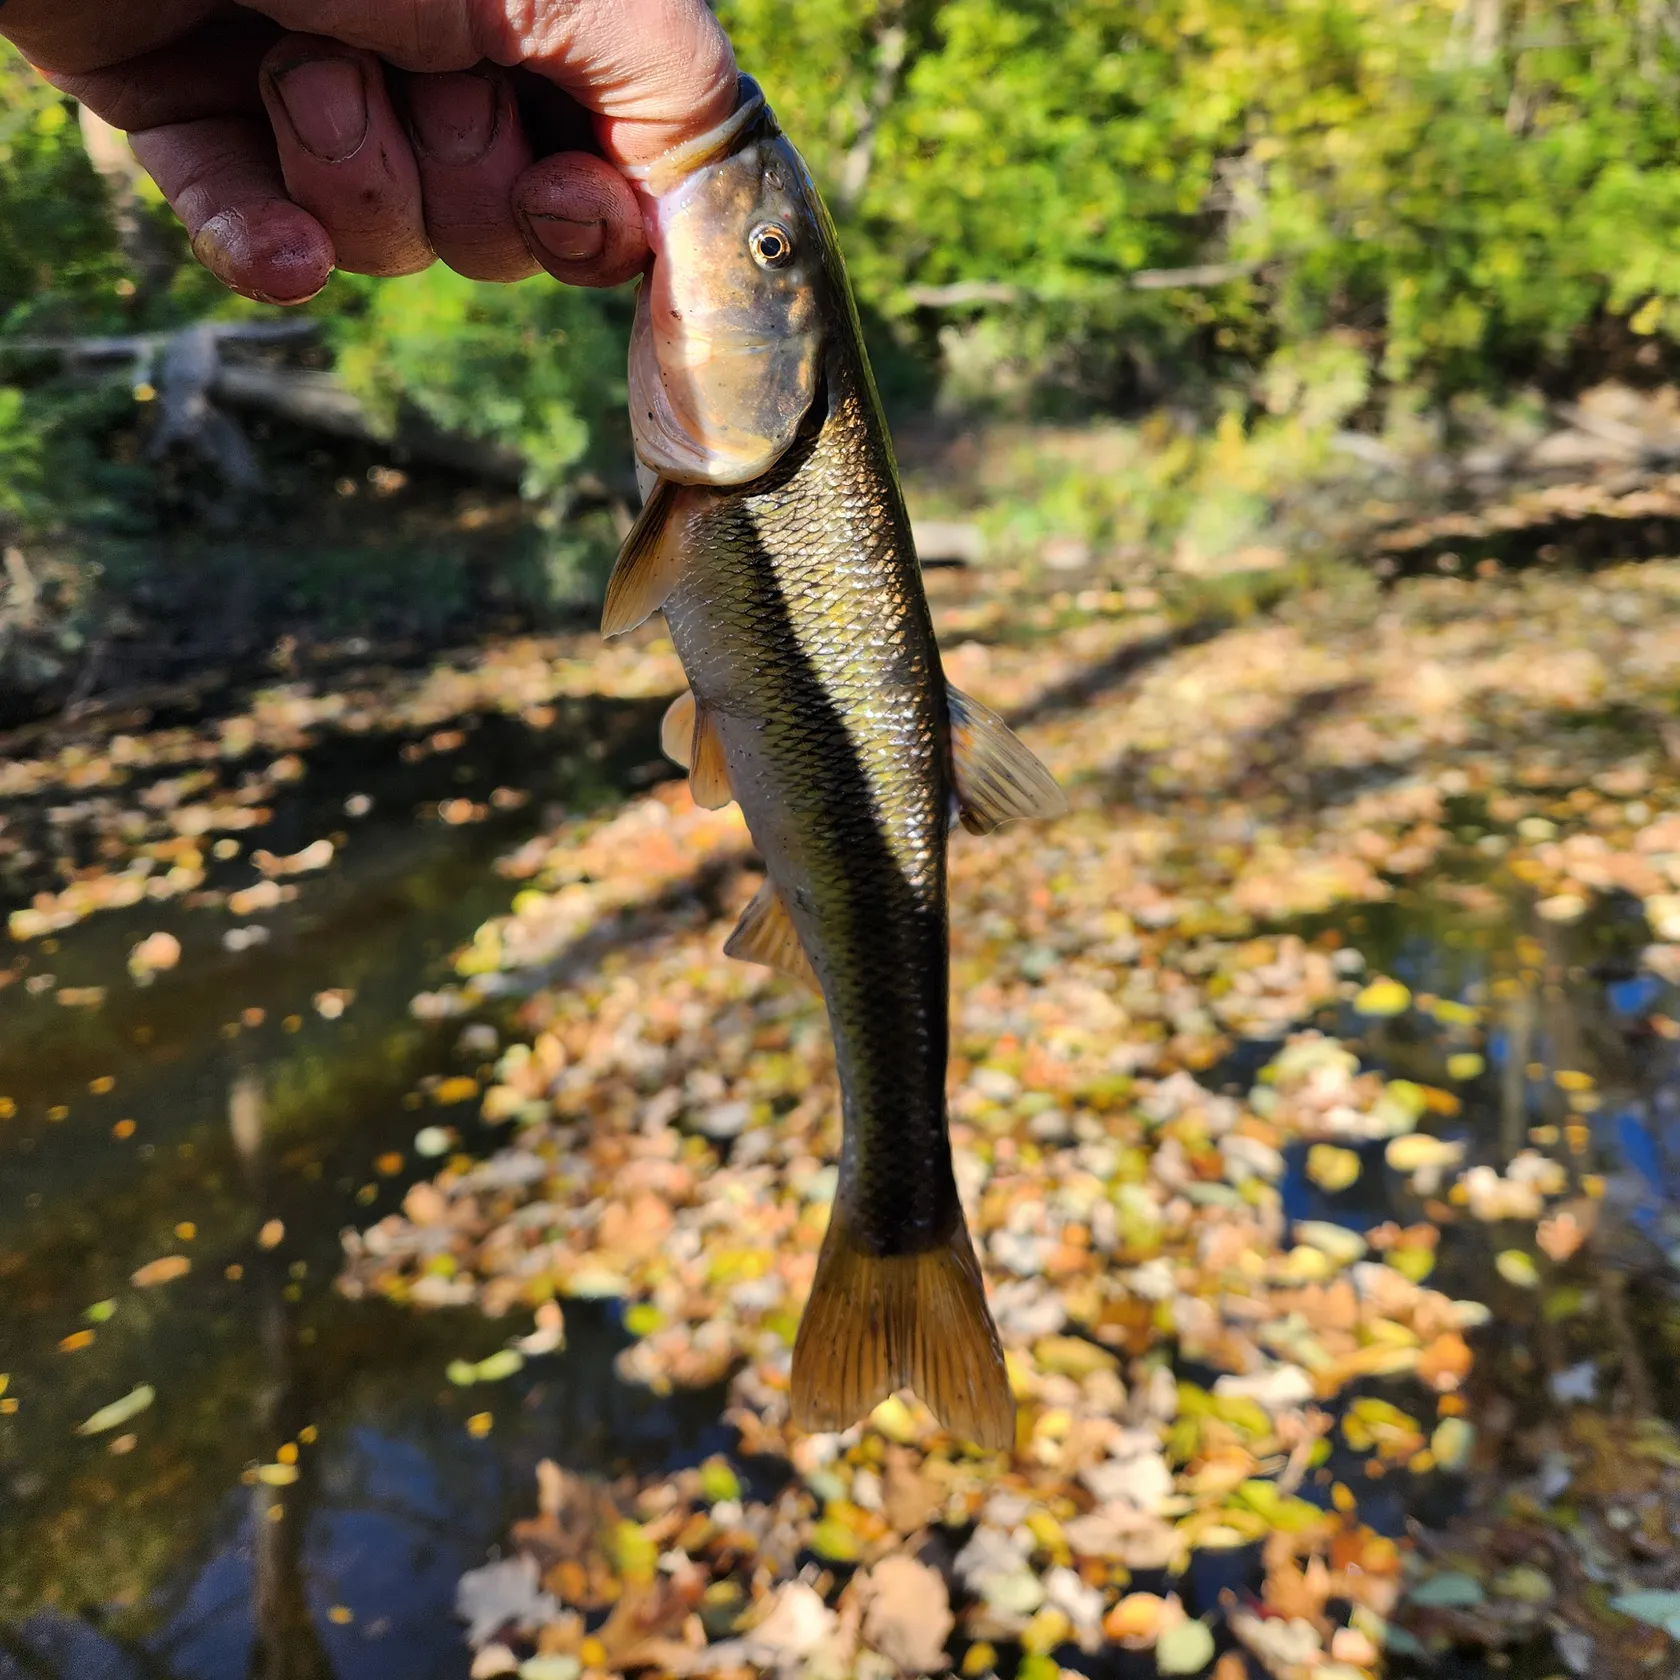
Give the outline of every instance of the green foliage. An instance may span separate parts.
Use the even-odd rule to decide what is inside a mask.
[[[35,510],[42,484],[39,437],[27,421],[23,394],[15,388],[0,385],[0,524],[11,521],[22,525]]]
[[[885,387],[896,406],[992,407],[1077,417],[1173,400],[1174,416],[1104,436],[1104,470],[1046,468],[1035,505],[990,511],[1005,547],[1031,548],[1033,529],[1086,533],[1092,542],[1222,555],[1278,541],[1278,486],[1346,477],[1329,440],[1347,424],[1424,437],[1551,369],[1588,371],[1583,345],[1680,333],[1680,29],[1658,0],[717,0],[744,65],[758,75],[834,207]],[[414,417],[520,451],[528,466],[516,596],[572,597],[597,575],[610,539],[566,516],[582,472],[621,483],[628,463],[623,362],[628,297],[571,292],[541,278],[511,288],[477,284],[438,269],[400,281],[337,280],[314,306],[343,378],[387,426]],[[0,50],[0,337],[128,332],[256,309],[211,284],[153,196],[140,207],[145,247],[164,256],[144,274],[85,155],[72,106]],[[145,454],[147,417],[115,380],[104,384],[12,356],[0,362],[0,518],[9,534],[130,542],[163,554],[203,506],[190,484],[165,485]],[[325,562],[287,586],[297,600],[349,600]],[[356,541],[323,527],[319,556],[352,552]],[[445,593],[471,605],[459,572]]]
[[[103,188],[81,149],[73,106],[10,55],[0,57],[0,327],[14,331],[91,330],[114,326],[115,284],[122,272],[105,207]]]
[[[630,314],[627,297],[574,291],[541,277],[511,287],[473,282],[439,266],[399,281],[341,277],[330,297],[340,374],[376,416],[392,426],[402,405],[410,404],[440,428],[518,449],[527,461],[526,494],[544,498],[562,489],[572,471],[587,460],[625,459],[628,448],[624,354]]]
[[[1563,353],[1573,333],[1606,309],[1647,333],[1680,321],[1680,51],[1666,9],[1637,0],[1510,0],[1505,6],[1441,0],[949,0],[939,5],[812,6],[805,0],[727,0],[720,11],[825,185],[845,183],[849,158],[873,124],[872,165],[861,193],[837,195],[853,271],[867,306],[925,333],[916,290],[975,282],[1017,288],[1014,301],[977,300],[942,335],[948,350],[966,336],[994,366],[1111,371],[1124,356],[1230,376],[1334,327],[1357,328],[1385,375],[1448,390],[1497,380],[1514,366]],[[1252,264],[1255,272],[1221,284],[1134,291],[1130,272],[1212,262]],[[1478,40],[1478,18],[1502,25]]]
[[[961,0],[721,0],[720,13],[835,205],[867,317],[902,346],[941,356],[955,395],[1069,382],[1095,398],[1125,396],[1133,378],[1210,390],[1340,328],[1354,332],[1371,367],[1436,392],[1496,384],[1514,368],[1561,356],[1581,327],[1608,311],[1637,334],[1680,328],[1680,49],[1665,8],[1637,0]],[[547,496],[581,463],[621,447],[623,299],[573,294],[543,279],[503,289],[436,272],[398,282],[339,281],[323,300],[348,381],[387,419],[408,402],[436,421],[525,451],[534,493]],[[134,325],[100,183],[83,157],[69,105],[12,58],[0,62],[0,314],[10,330],[114,330]],[[158,319],[212,302],[182,252],[182,277],[147,306]],[[1231,264],[1225,281],[1138,290],[1135,272]]]
[[[40,79],[4,42],[0,42],[0,335],[119,334],[168,326],[214,314],[251,314],[255,309],[216,285],[190,258],[185,237],[150,183],[136,212],[148,239],[175,268],[161,287],[138,289],[111,216],[106,185],[95,172],[85,152],[73,102]]]

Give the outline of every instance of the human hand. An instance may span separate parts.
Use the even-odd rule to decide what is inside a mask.
[[[437,257],[468,277],[514,281],[543,268],[568,284],[615,285],[638,271],[648,255],[639,204],[620,167],[645,162],[712,127],[734,109],[738,78],[729,44],[702,0],[243,0],[0,0],[0,29],[58,86],[121,130],[188,230],[197,257],[231,289],[269,303],[303,303],[323,287],[333,266],[378,276],[417,272]]]

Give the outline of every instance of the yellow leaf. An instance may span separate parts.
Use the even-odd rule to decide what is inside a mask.
[[[1354,1009],[1359,1014],[1374,1017],[1388,1017],[1400,1015],[1410,1006],[1411,996],[1409,989],[1399,981],[1388,978],[1379,978],[1366,986],[1354,999]]]

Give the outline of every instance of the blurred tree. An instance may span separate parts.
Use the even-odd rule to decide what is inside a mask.
[[[1586,379],[1606,343],[1634,349],[1680,331],[1680,23],[1653,0],[721,0],[718,11],[834,206],[885,386],[895,403],[1110,409],[1166,399],[1208,417],[1259,413],[1306,368],[1335,367],[1334,386],[1374,416],[1401,386],[1414,410],[1548,374]],[[73,367],[20,355],[19,339],[160,332],[260,313],[212,285],[123,151],[10,56],[0,56],[0,518],[10,533],[150,541],[225,506],[147,450],[158,426],[141,363]],[[368,427],[397,437],[417,423],[472,438],[503,466],[518,452],[529,518],[561,595],[597,565],[555,561],[579,483],[615,486],[627,469],[622,357],[628,298],[568,292],[543,279],[497,289],[436,270],[392,283],[341,277],[309,308]],[[322,495],[321,476],[269,474],[268,501]],[[254,374],[241,400],[261,411]]]
[[[1285,344],[1344,326],[1366,333],[1383,373],[1445,389],[1498,381],[1515,367],[1563,354],[1571,335],[1607,310],[1639,333],[1680,329],[1680,25],[1646,0],[1184,0],[948,0],[943,4],[813,5],[794,0],[724,0],[719,12],[834,199],[864,304],[925,334],[931,310],[966,324],[942,338],[960,357],[965,339],[1023,384],[1072,375],[1094,395],[1124,395],[1127,362],[1178,382],[1199,372],[1239,375]]]
[[[524,490],[533,498],[554,497],[583,463],[624,471],[629,459],[625,354],[631,311],[629,294],[599,294],[563,288],[545,279],[504,287],[466,280],[439,265],[420,275],[394,281],[345,276],[335,285],[333,332],[340,374],[380,425],[394,429],[404,405],[411,405],[439,428],[513,448],[525,458]]]

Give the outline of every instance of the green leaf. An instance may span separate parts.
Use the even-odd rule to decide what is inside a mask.
[[[1423,1579],[1411,1587],[1406,1596],[1411,1604],[1428,1608],[1459,1609],[1475,1608],[1485,1602],[1485,1590],[1475,1577],[1461,1571],[1445,1571]]]
[[[1155,1648],[1157,1669],[1163,1675],[1192,1675],[1201,1673],[1213,1659],[1215,1652],[1214,1637],[1206,1624],[1197,1619],[1180,1623],[1161,1634]]]
[[[494,1353],[479,1362],[474,1370],[477,1382],[496,1382],[512,1376],[523,1368],[525,1361],[523,1355],[515,1349],[506,1348]]]
[[[155,1390],[151,1384],[141,1384],[122,1397],[95,1412],[78,1427],[77,1433],[86,1436],[102,1433],[121,1426],[145,1411],[154,1403],[156,1396]]]

